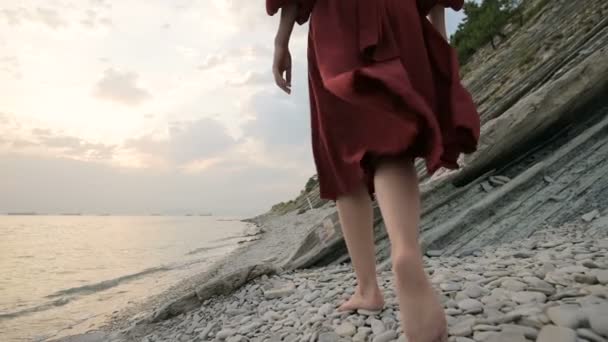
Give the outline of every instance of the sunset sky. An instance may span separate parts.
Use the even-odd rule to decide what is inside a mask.
[[[294,90],[292,96],[285,95],[273,86],[270,70],[273,38],[278,17],[266,17],[263,0],[66,0],[0,1],[0,213],[11,211],[108,213],[127,214],[211,212],[221,215],[252,215],[267,210],[272,204],[294,198],[314,171],[310,145],[305,55],[306,27],[297,27],[291,46],[294,57]],[[452,33],[463,15],[448,11],[448,28]]]

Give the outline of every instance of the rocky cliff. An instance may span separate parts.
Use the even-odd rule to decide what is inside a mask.
[[[429,179],[419,163],[423,208],[420,241],[430,254],[467,255],[484,246],[524,239],[545,226],[558,226],[577,221],[584,223],[590,234],[608,225],[608,133],[608,1],[590,0],[585,2],[560,0],[528,0],[523,3],[525,21],[507,25],[499,42],[482,48],[462,68],[464,83],[473,95],[481,115],[482,131],[478,152],[461,159],[462,168],[457,171],[443,171]],[[319,224],[285,266],[295,268],[343,262],[348,259],[335,211]],[[334,205],[318,199],[318,188],[312,181],[298,198],[280,206],[281,212],[290,211],[303,212],[313,207]],[[378,208],[376,208],[377,255],[380,261],[388,266],[389,245]],[[276,209],[264,215],[272,215],[278,213]]]

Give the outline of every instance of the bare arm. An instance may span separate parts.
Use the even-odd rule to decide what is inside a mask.
[[[281,17],[278,31],[275,37],[274,46],[273,73],[276,85],[288,94],[291,94],[291,87],[292,65],[291,55],[289,49],[289,42],[298,13],[298,4],[291,2],[282,8],[281,13]]]
[[[290,2],[290,3],[284,6],[281,11],[281,15],[279,27],[275,39],[275,47],[287,48],[288,46],[295,22],[297,18],[298,4],[294,2]]]
[[[443,6],[437,5],[430,11],[429,15],[429,19],[430,21],[436,29],[440,32],[443,37],[447,40],[447,35],[445,21],[445,9]]]

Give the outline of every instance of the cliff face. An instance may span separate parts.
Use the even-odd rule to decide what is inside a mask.
[[[608,2],[601,0],[576,1],[558,0],[529,0],[524,3],[524,23],[510,23],[503,31],[505,36],[494,48],[487,46],[479,50],[463,68],[463,80],[478,105],[482,122],[482,134],[478,151],[461,159],[462,169],[450,172],[443,171],[428,179],[419,162],[423,207],[421,242],[426,249],[438,254],[454,255],[472,253],[481,246],[525,238],[544,226],[560,226],[571,223],[580,224],[591,233],[608,227],[608,133]],[[294,268],[340,262],[348,258],[341,236],[337,212],[326,218],[295,253],[289,265]],[[389,245],[379,212],[376,207],[377,255],[385,263],[389,255]],[[316,206],[333,204],[318,201],[318,187],[313,186],[292,203],[293,210],[305,211],[310,205],[304,197],[312,198]]]

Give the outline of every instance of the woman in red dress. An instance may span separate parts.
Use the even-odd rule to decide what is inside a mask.
[[[424,158],[429,174],[442,167],[455,169],[460,154],[473,152],[476,148],[480,129],[479,116],[470,95],[460,82],[457,57],[446,39],[444,10],[447,6],[459,11],[465,0],[265,0],[268,14],[273,15],[281,9],[281,20],[275,40],[273,71],[277,85],[287,93],[291,91],[291,57],[288,46],[294,24],[310,21],[308,55],[310,103],[313,153],[322,198],[336,201],[341,225],[357,279],[357,287],[352,297],[340,306],[339,310],[347,311],[361,309],[377,310],[383,308],[384,300],[376,279],[372,200],[375,193],[391,242],[391,259],[396,281],[402,326],[410,342],[447,341],[446,319],[442,307],[424,271],[421,251],[418,242],[418,227],[420,211],[418,181],[414,165],[414,158]]]

